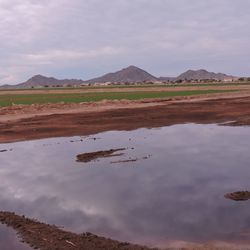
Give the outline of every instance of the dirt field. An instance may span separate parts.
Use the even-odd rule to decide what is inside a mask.
[[[107,101],[85,104],[52,104],[20,105],[0,108],[0,143],[64,136],[87,135],[110,130],[131,130],[144,127],[150,128],[185,123],[227,123],[231,125],[250,125],[250,91],[225,93],[195,96],[135,101]]]
[[[154,99],[131,101],[124,100],[118,101],[104,101],[96,103],[68,104],[49,104],[19,105],[0,108],[0,143],[64,136],[84,135],[88,135],[111,130],[131,130],[144,127],[151,128],[186,123],[198,123],[202,124],[215,123],[234,126],[241,125],[250,125],[250,90],[246,90],[242,92],[211,94],[198,96],[180,97],[161,99]],[[9,226],[15,229],[24,241],[34,248],[45,249],[131,249],[147,249],[149,248],[118,242],[113,240],[107,239],[87,233],[80,235],[69,232],[62,231],[56,227],[31,220],[21,216],[6,212],[0,212],[0,222]],[[200,246],[198,247],[181,247],[181,249],[232,249],[231,246],[221,248],[219,247]],[[233,246],[233,249],[246,249]]]

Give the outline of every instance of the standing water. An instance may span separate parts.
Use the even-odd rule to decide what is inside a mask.
[[[165,127],[158,129],[141,129],[128,132],[114,131],[102,133],[88,137],[57,138],[6,144],[0,144],[0,179],[0,210],[13,212],[43,221],[79,233],[89,231],[96,234],[124,241],[128,241],[151,246],[165,246],[171,243],[181,241],[192,242],[224,241],[250,243],[250,201],[237,202],[223,198],[225,194],[231,192],[250,189],[250,156],[249,152],[250,144],[250,128],[244,127],[226,127],[214,125],[198,125],[190,124]],[[106,157],[85,163],[76,161],[76,156],[83,153],[112,149],[125,148],[122,152],[115,157]],[[1,246],[6,244],[5,250],[11,243],[11,237],[1,237]],[[1,227],[1,235],[5,230]]]
[[[0,249],[3,250],[30,250],[32,249],[25,244],[20,241],[13,230],[3,227],[5,226],[0,225]]]

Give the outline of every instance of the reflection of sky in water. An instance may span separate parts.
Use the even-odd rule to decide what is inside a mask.
[[[68,138],[60,138],[8,144],[0,144],[0,149],[13,149],[13,151],[0,154],[0,210],[12,211],[62,226],[77,232],[89,231],[117,239],[151,244],[162,243],[169,240],[204,241],[215,239],[242,239],[238,234],[250,230],[250,202],[237,203],[223,198],[224,194],[233,191],[250,189],[249,151],[250,145],[250,128],[238,127],[221,127],[214,125],[175,125],[174,126],[158,129],[142,129],[130,132],[107,132],[96,135],[99,140],[93,140],[87,137],[83,137],[83,142],[79,141],[80,137]],[[114,148],[129,147],[125,156],[103,159],[97,162],[89,163],[75,163],[76,154]],[[130,158],[138,157],[142,160],[136,162],[119,164],[110,164],[111,161]],[[145,160],[141,158],[150,154],[151,158]],[[70,140],[79,140],[71,144]]]
[[[17,237],[15,232],[12,230],[5,227],[1,225],[0,226],[0,249],[3,250],[16,250],[14,249],[23,250],[27,250],[32,249],[29,247],[25,244],[21,243]]]

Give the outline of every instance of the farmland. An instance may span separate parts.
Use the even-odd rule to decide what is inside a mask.
[[[28,195],[31,187],[34,191],[38,186],[38,197],[40,188],[37,184],[37,178],[41,179],[40,174],[40,169],[47,175],[55,177],[45,185],[51,188],[49,192],[63,200],[68,199],[71,204],[80,200],[82,204],[100,202],[101,199],[95,196],[88,201],[89,188],[98,190],[95,194],[99,193],[106,198],[105,202],[112,204],[112,197],[123,197],[119,191],[131,188],[128,193],[133,195],[133,190],[140,190],[140,181],[134,181],[138,186],[127,185],[123,178],[124,174],[129,175],[132,171],[134,176],[138,173],[137,177],[143,181],[156,172],[150,190],[158,190],[164,187],[168,176],[177,177],[170,189],[174,190],[179,174],[172,174],[182,168],[184,173],[191,165],[190,174],[191,178],[201,169],[201,178],[208,168],[201,168],[199,164],[195,164],[199,159],[203,159],[203,166],[209,166],[218,164],[215,154],[224,147],[223,140],[224,133],[234,143],[226,144],[236,148],[233,128],[228,131],[228,126],[250,125],[250,90],[249,85],[205,85],[201,86],[175,86],[169,87],[161,86],[117,88],[102,87],[90,88],[52,88],[0,90],[0,151],[8,185],[16,182],[16,178],[12,179],[13,168],[19,181],[20,167],[25,166],[22,170],[28,178]],[[23,241],[38,248],[44,244],[43,239],[47,239],[45,249],[52,249],[55,245],[62,249],[65,245],[78,244],[80,250],[86,243],[91,244],[87,249],[97,249],[100,241],[102,247],[106,244],[116,246],[117,242],[94,236],[90,233],[78,235],[8,212],[0,212],[1,222],[10,226],[17,230]],[[165,201],[162,206],[164,210],[170,200],[176,200],[171,195],[164,199],[156,191],[153,200],[147,199],[147,204],[139,209],[145,213],[150,206]],[[234,158],[235,162],[228,161],[225,165],[238,163],[231,150],[225,150],[220,162],[224,165],[224,159]],[[79,160],[79,156],[95,156],[99,155],[105,155],[89,163],[85,160]],[[110,161],[105,156],[106,152],[114,152],[124,148],[124,152],[110,155],[118,159]],[[188,156],[183,163],[176,168],[171,162],[178,161],[184,156]],[[212,156],[208,159],[214,160],[214,164],[207,160],[206,154],[197,154],[202,146],[204,151]],[[222,188],[215,194],[221,197],[219,205],[224,204],[223,195],[223,184]],[[139,247],[126,243],[126,249],[149,249],[146,247]],[[119,168],[123,171],[123,175],[114,175],[121,180],[113,182],[113,173],[120,173]],[[165,218],[155,216],[152,221],[157,224]],[[247,143],[249,132],[242,135],[243,143]],[[34,212],[37,208],[36,202],[28,204]],[[79,221],[78,213],[71,213],[78,215],[71,217],[73,221]],[[115,219],[126,223],[127,219],[122,216]],[[57,240],[63,237],[68,238],[70,243]],[[103,185],[99,177],[104,178],[109,185]],[[49,202],[47,206],[50,214],[53,205]],[[171,213],[170,217],[174,217],[176,210],[175,206]],[[231,176],[232,172],[225,171],[227,179]],[[115,184],[126,184],[120,190]],[[30,218],[37,216],[30,212],[26,212]],[[63,186],[56,179],[65,179]],[[176,230],[182,227],[179,223],[175,223]],[[51,223],[49,218],[43,217],[43,221]],[[158,173],[162,176],[163,183],[159,181]],[[135,238],[142,232],[133,232]],[[55,224],[62,223],[59,216]],[[119,239],[116,234],[111,234],[112,238]],[[240,172],[244,173],[244,167],[242,163]],[[124,204],[123,198],[116,204]],[[6,211],[12,211],[13,207],[7,207]],[[187,204],[184,198],[184,204],[177,207],[183,207]],[[196,215],[201,210],[197,205]],[[217,179],[217,173],[210,178]],[[138,204],[131,199],[130,204]],[[227,225],[222,229],[227,233]],[[69,185],[74,187],[72,194]],[[243,157],[248,160],[247,152]],[[88,168],[88,163],[95,167]],[[53,190],[64,190],[58,193]],[[213,146],[208,148],[208,142]],[[248,217],[247,211],[243,216]],[[148,218],[142,217],[143,222]],[[137,243],[144,244],[144,240]],[[89,229],[82,228],[83,232]],[[226,127],[214,125],[226,125]],[[88,173],[92,173],[90,179]],[[193,205],[193,199],[189,203]],[[119,212],[123,209],[118,207]],[[110,195],[111,189],[114,193]],[[168,224],[163,226],[167,228]],[[141,192],[145,191],[144,187]]]
[[[68,93],[67,90],[59,93],[36,93],[35,90],[33,94],[31,90],[27,95],[24,91],[23,93],[18,92],[18,94],[14,92],[0,95],[0,106],[4,107],[9,106],[21,104],[26,105],[36,104],[53,103],[74,103],[91,102],[95,102],[105,100],[120,100],[124,99],[129,100],[136,100],[147,99],[164,98],[182,96],[188,96],[210,94],[222,93],[236,91],[238,90],[231,90],[207,89],[205,90],[201,89],[198,90],[187,90],[165,91],[147,91],[113,92],[97,92],[75,93]]]

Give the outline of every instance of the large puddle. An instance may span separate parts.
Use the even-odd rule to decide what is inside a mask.
[[[159,129],[142,129],[130,132],[107,132],[88,137],[59,138],[8,144],[0,144],[0,150],[9,150],[0,154],[0,210],[11,211],[77,232],[90,232],[120,240],[134,242],[151,246],[162,246],[175,241],[199,242],[220,241],[250,242],[250,201],[237,202],[223,198],[225,194],[231,192],[250,189],[250,128],[244,127],[225,127],[213,125],[195,125],[191,124],[167,127]],[[113,149],[126,148],[124,152],[116,157],[100,159],[90,163],[76,162],[76,155],[88,152]],[[10,237],[1,237],[1,246],[6,245],[5,250],[11,242]],[[3,226],[0,231],[3,235]]]
[[[0,226],[0,249],[3,250],[33,250],[25,244],[20,241],[16,235],[16,233],[12,230],[5,227],[1,225]]]

